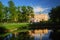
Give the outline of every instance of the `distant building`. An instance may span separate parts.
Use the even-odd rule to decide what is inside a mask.
[[[48,17],[49,18],[47,14],[35,14],[33,19],[32,17],[30,21],[35,22],[46,21],[48,21]]]

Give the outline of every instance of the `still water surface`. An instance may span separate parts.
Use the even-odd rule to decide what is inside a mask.
[[[49,29],[47,34],[41,34],[43,35],[37,34],[35,34],[34,39],[35,40],[50,40],[49,35],[50,37],[51,29],[50,31]]]
[[[51,32],[51,30],[48,30],[48,33],[46,34],[39,35],[41,34],[35,34],[34,36],[34,40],[50,40],[49,36]],[[12,33],[10,34],[3,39],[6,40],[10,40],[10,37],[11,39],[13,34]]]

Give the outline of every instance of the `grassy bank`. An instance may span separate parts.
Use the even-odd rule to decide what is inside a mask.
[[[23,27],[29,27],[29,23],[0,23],[0,28],[2,26],[11,31],[18,30],[16,29],[21,29],[21,30],[25,28]]]
[[[3,25],[8,29],[13,29],[26,26],[29,26],[29,23],[4,23]]]
[[[2,32],[4,33],[0,35],[1,36],[2,35],[3,37],[3,34],[6,35],[4,32],[9,33],[10,31],[10,33],[13,32],[11,33],[16,32],[28,31],[27,28],[28,26],[29,28],[29,23],[0,23],[0,28],[2,28],[0,32]],[[25,28],[25,29],[24,30],[24,28]],[[8,32],[6,32],[6,31],[7,31]]]

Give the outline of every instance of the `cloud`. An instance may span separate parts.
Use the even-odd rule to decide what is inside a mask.
[[[34,12],[43,12],[47,10],[48,9],[50,8],[45,8],[37,6],[38,7],[32,7],[34,8]]]

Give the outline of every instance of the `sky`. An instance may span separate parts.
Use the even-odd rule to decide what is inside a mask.
[[[60,6],[60,0],[13,0],[13,2],[14,2],[16,6],[29,6],[33,7],[35,13],[43,13],[48,14],[53,7]],[[3,4],[3,5],[8,6],[8,1],[10,0],[0,0]]]

